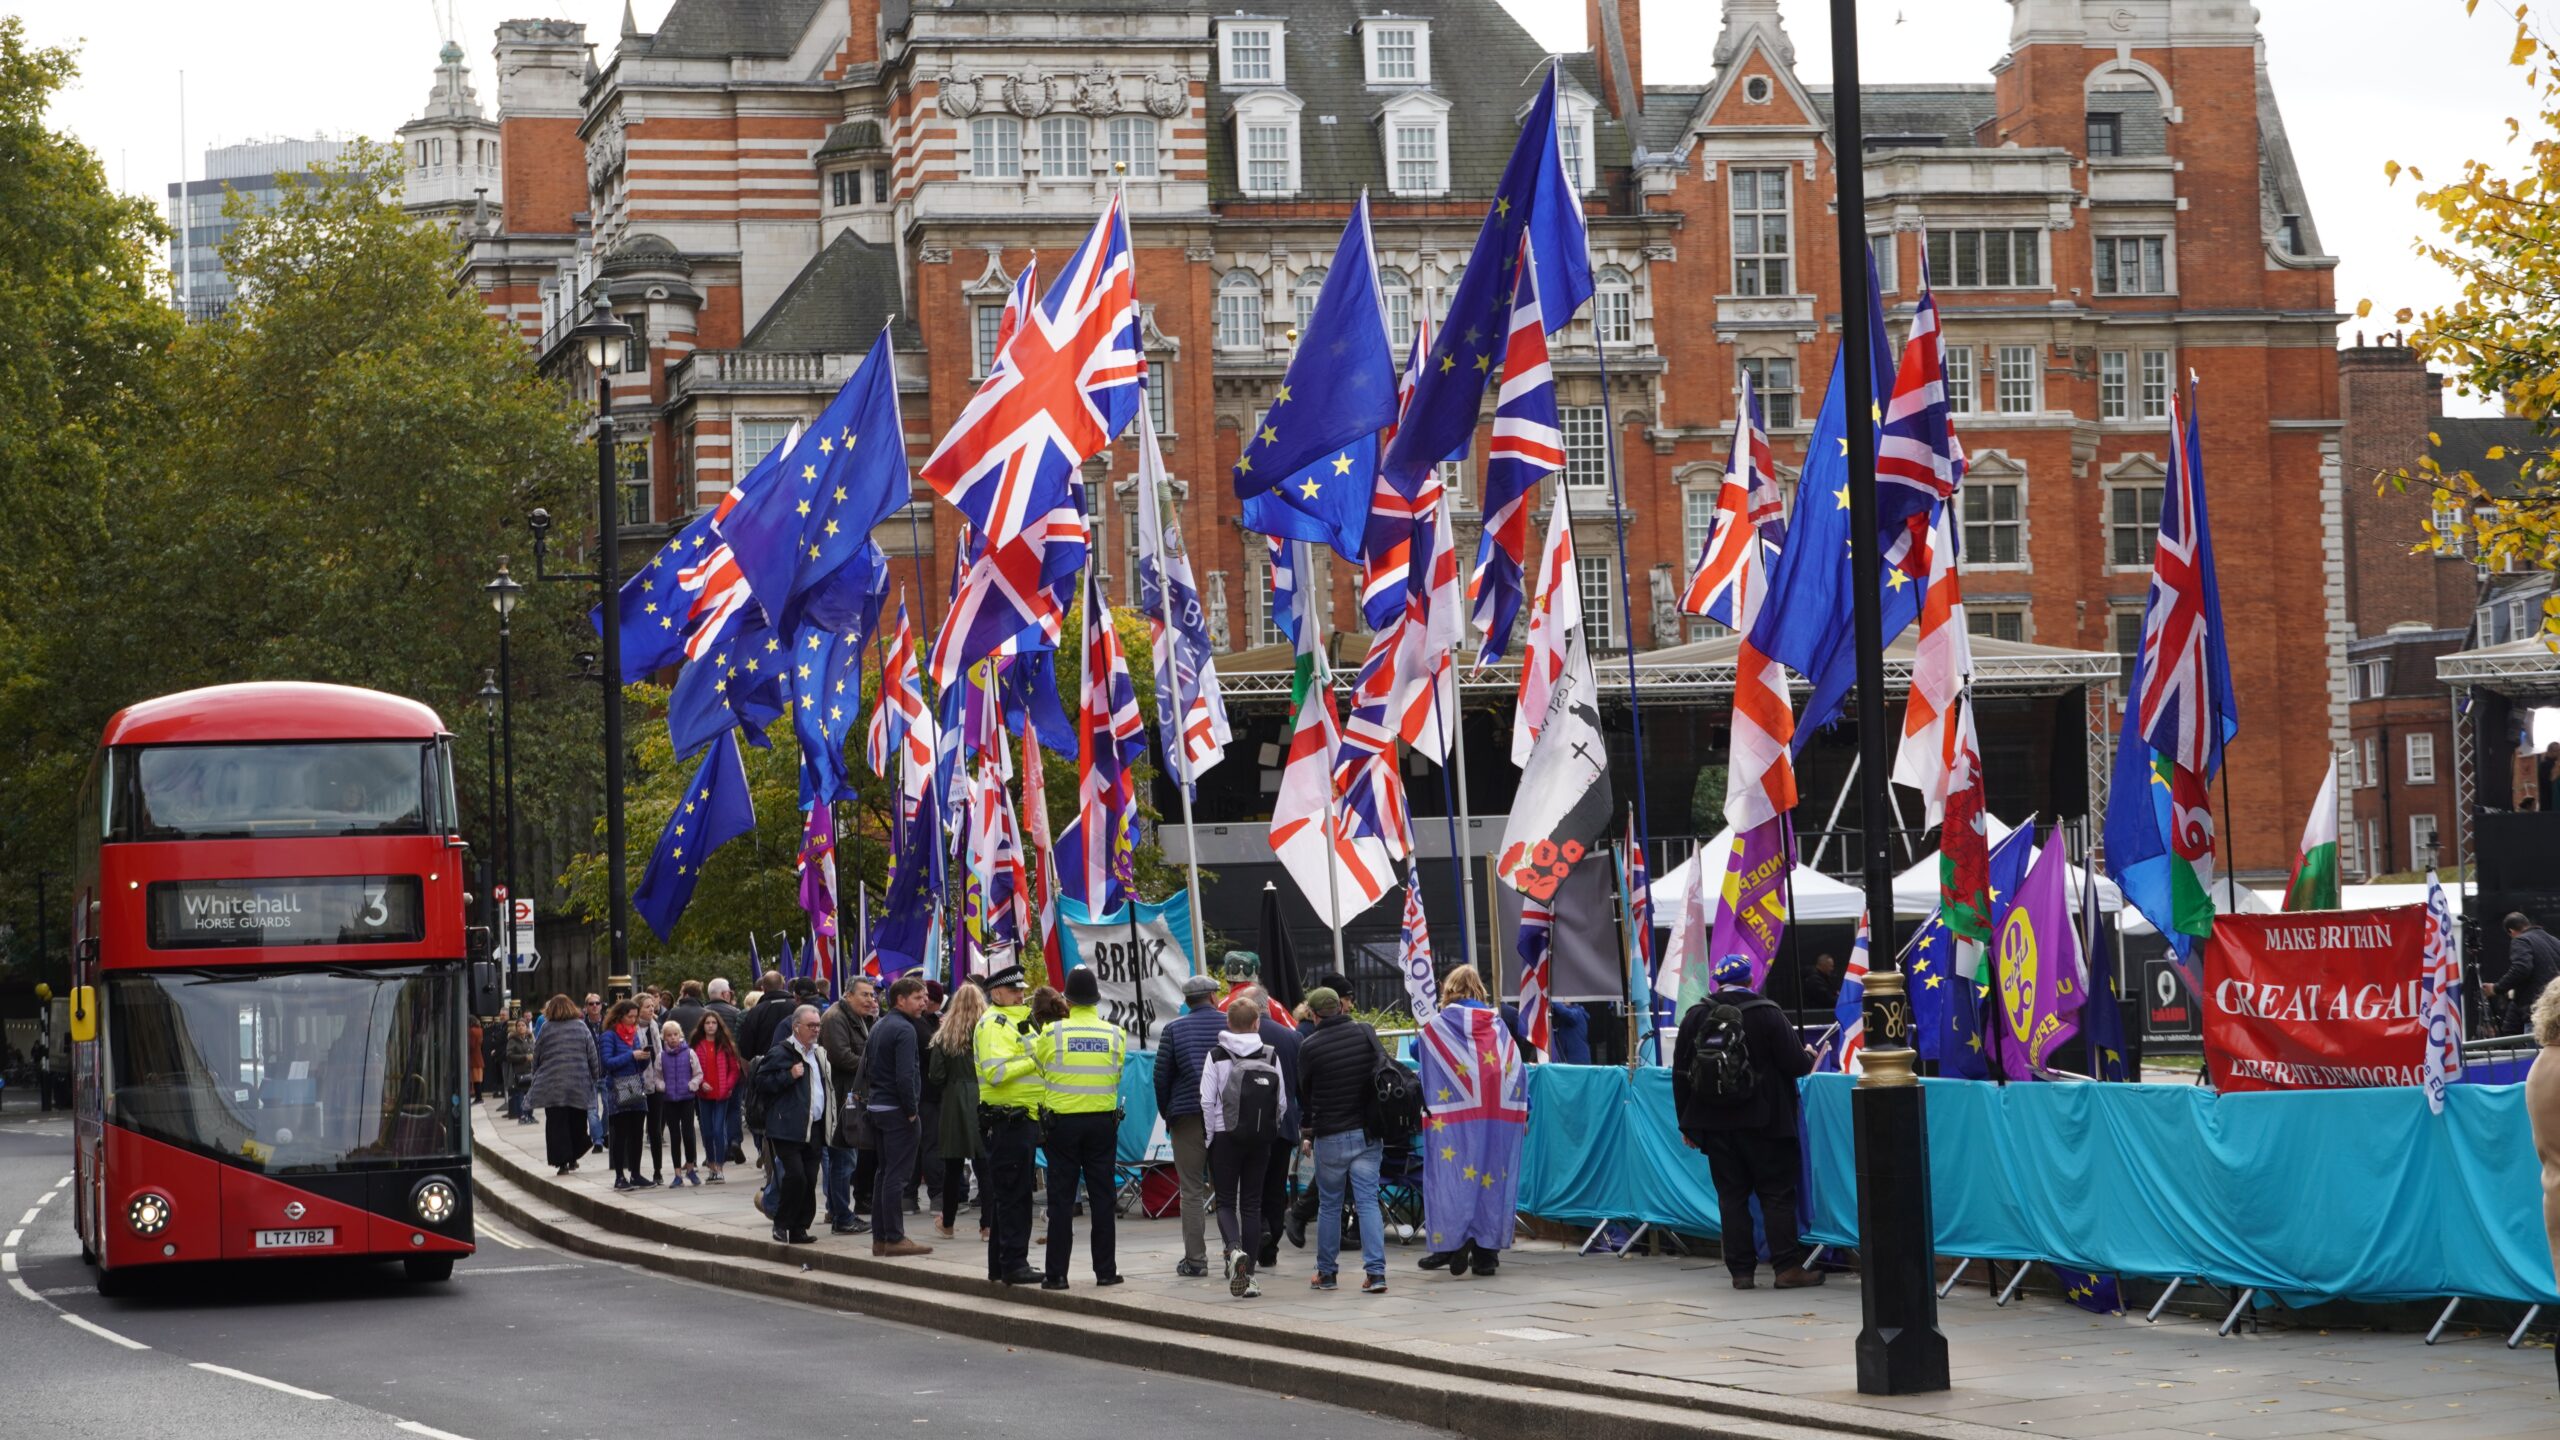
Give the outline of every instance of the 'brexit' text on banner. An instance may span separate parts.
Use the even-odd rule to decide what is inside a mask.
[[[2425,1032],[2419,989],[2425,939],[2426,907],[2412,906],[2349,912],[2218,916],[2205,951],[2204,1037],[2215,1085],[2221,1092],[2419,1085]]]

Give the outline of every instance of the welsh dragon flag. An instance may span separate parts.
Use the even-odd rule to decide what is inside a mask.
[[[2337,762],[2333,753],[2324,782],[2306,823],[2284,904],[2285,911],[2334,910],[2340,908],[2339,838],[2337,812]]]

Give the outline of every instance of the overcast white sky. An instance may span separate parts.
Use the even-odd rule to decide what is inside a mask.
[[[423,107],[442,33],[436,0],[262,0],[254,6],[185,0],[18,0],[34,40],[79,46],[84,75],[58,103],[55,118],[97,150],[112,181],[133,192],[164,197],[178,165],[178,72],[185,70],[190,174],[199,173],[205,146],[286,135],[384,135]],[[2259,0],[2272,72],[2324,243],[2343,258],[2336,287],[2342,311],[2372,298],[2371,332],[2389,328],[2392,311],[2447,301],[2454,287],[2408,252],[2419,225],[2409,180],[2388,188],[2380,171],[2385,157],[2446,177],[2468,156],[2522,159],[2524,151],[2505,140],[2504,117],[2531,115],[2520,74],[2503,63],[2514,31],[2494,0],[2466,21],[2460,0]],[[2010,8],[2001,0],[1859,0],[1868,83],[1984,81],[2006,42]],[[488,52],[495,22],[522,13],[582,20],[608,49],[619,28],[622,0],[449,0],[484,103],[495,99]],[[1706,0],[1655,0],[1644,8],[1650,83],[1705,80],[1721,7]],[[1828,7],[1817,0],[1785,3],[1804,79],[1822,83],[1830,78]],[[1551,48],[1581,49],[1584,0],[1503,0]],[[654,26],[672,0],[635,0],[642,28]]]

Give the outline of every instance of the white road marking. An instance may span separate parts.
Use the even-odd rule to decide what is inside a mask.
[[[39,1197],[36,1203],[39,1207],[50,1202],[59,1193],[58,1189],[48,1191]]]
[[[73,1181],[75,1177],[69,1174],[65,1174],[57,1183],[57,1188],[70,1185]]]
[[[30,1226],[35,1222],[39,1214],[38,1210],[34,1208],[29,1208],[18,1223],[20,1227]]]
[[[60,1318],[76,1327],[131,1350],[147,1350],[152,1347],[109,1330],[74,1313],[62,1312]],[[23,1282],[13,1282],[23,1290]],[[32,1291],[28,1291],[30,1298],[35,1298]]]
[[[10,1252],[0,1252],[0,1273],[14,1274],[18,1271],[17,1256],[14,1251]]]
[[[24,1228],[12,1228],[4,1239],[0,1239],[0,1248],[14,1248],[19,1244],[24,1233]]]
[[[418,1422],[405,1420],[395,1422],[397,1429],[430,1440],[466,1440],[466,1438],[447,1431],[424,1425]]]
[[[225,1376],[302,1398],[314,1400],[330,1400],[329,1395],[295,1386],[244,1371],[207,1362],[193,1362],[191,1368]]]
[[[22,1279],[12,1275],[8,1282],[11,1288],[25,1299],[41,1304],[48,1303]]]
[[[473,1227],[476,1234],[485,1239],[492,1240],[506,1247],[519,1250],[533,1248],[527,1243],[516,1239],[500,1231],[490,1229],[475,1222]]]
[[[80,1295],[89,1295],[97,1293],[94,1286],[66,1286],[54,1287],[32,1292],[37,1297],[47,1299]]]
[[[587,1268],[579,1263],[550,1263],[543,1264],[509,1265],[482,1267],[471,1267],[459,1270],[458,1274],[467,1277],[480,1277],[496,1275],[548,1272]]]

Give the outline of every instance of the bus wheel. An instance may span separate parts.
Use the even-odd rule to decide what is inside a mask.
[[[97,1293],[103,1298],[117,1298],[131,1295],[135,1292],[136,1278],[132,1270],[101,1269],[96,1277],[95,1286]]]
[[[79,1254],[82,1263],[93,1267],[98,1264],[96,1253],[92,1247],[83,1241]]]
[[[416,1282],[441,1282],[449,1280],[453,1273],[455,1261],[452,1256],[420,1257],[413,1256],[402,1259],[407,1279]]]

